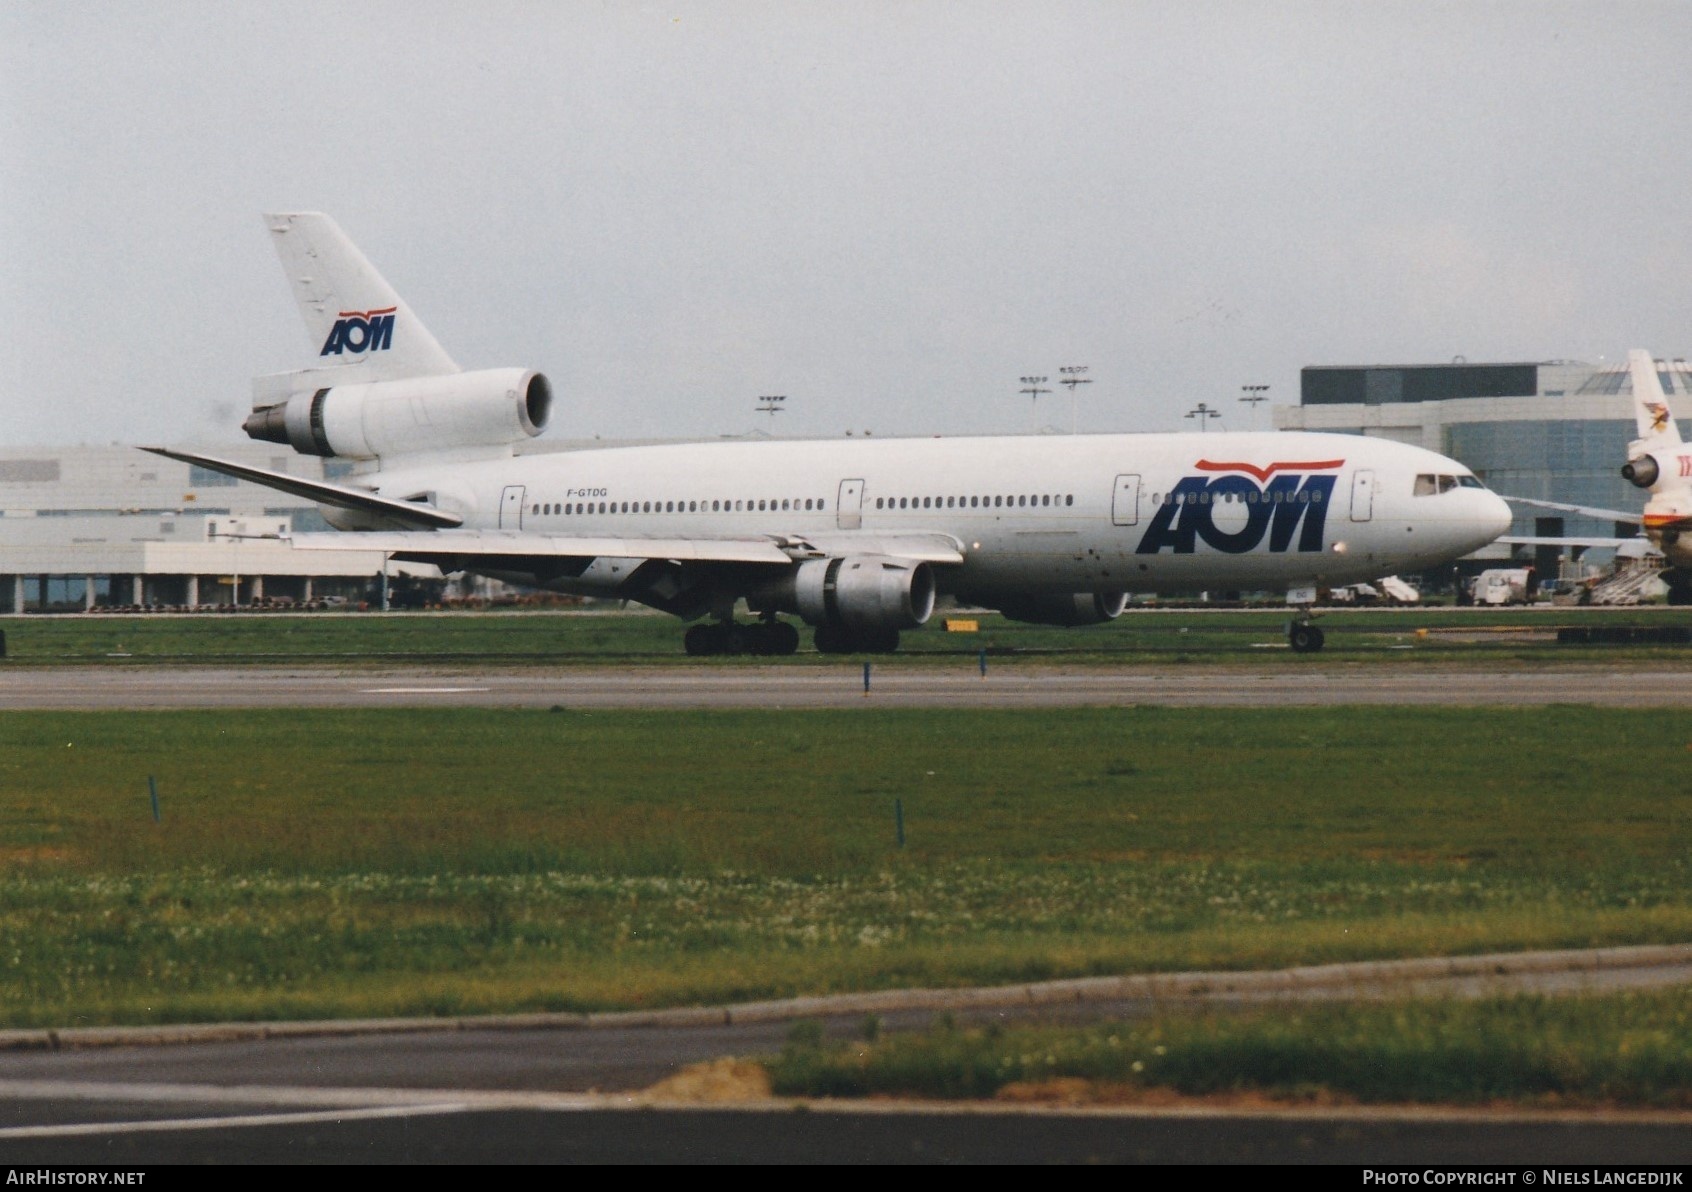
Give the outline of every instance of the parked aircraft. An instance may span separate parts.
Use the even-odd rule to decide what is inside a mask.
[[[1629,444],[1621,475],[1649,494],[1642,510],[1622,511],[1509,496],[1512,502],[1639,526],[1667,564],[1660,577],[1667,585],[1670,604],[1692,604],[1692,499],[1692,446],[1683,442],[1663,389],[1654,358],[1647,350],[1635,349],[1627,354],[1634,399],[1637,438]],[[1607,537],[1571,537],[1549,538],[1506,536],[1499,540],[1514,545],[1543,545],[1585,547],[1620,547],[1638,539]]]
[[[294,548],[371,550],[565,593],[632,600],[698,623],[685,633],[688,653],[793,653],[800,639],[787,614],[813,627],[816,649],[828,653],[893,651],[902,631],[922,626],[943,594],[1030,623],[1079,626],[1112,620],[1131,592],[1278,590],[1303,609],[1288,632],[1295,651],[1319,650],[1324,636],[1306,615],[1318,589],[1441,565],[1489,543],[1509,526],[1509,508],[1458,462],[1414,446],[1360,436],[1308,433],[1210,433],[708,442],[518,454],[514,447],[547,427],[554,403],[550,382],[533,368],[462,372],[335,223],[319,212],[265,216],[318,355],[316,367],[256,380],[248,436],[355,463],[341,482],[314,481],[180,450],[146,449],[318,501],[338,534],[292,534]],[[742,600],[756,621],[734,619]]]

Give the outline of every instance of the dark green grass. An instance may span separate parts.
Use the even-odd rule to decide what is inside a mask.
[[[1254,967],[1463,952],[1692,939],[1692,794],[1672,779],[1686,763],[1692,716],[1598,709],[1371,709],[706,712],[377,711],[0,714],[0,1024],[23,1025],[636,1007],[903,986],[991,983],[1135,971]],[[154,821],[147,778],[156,779],[162,817]]]
[[[673,618],[648,613],[392,613],[325,612],[295,615],[205,613],[151,616],[103,614],[3,619],[8,648],[5,666],[91,664],[126,666],[219,662],[356,665],[470,663],[494,660],[510,664],[602,664],[606,662],[670,662],[694,666],[768,664],[772,659],[686,659],[680,644],[684,626]],[[995,658],[1056,658],[1081,664],[1172,661],[1221,665],[1262,662],[1266,650],[1285,650],[1286,608],[1248,610],[1135,609],[1107,625],[1067,629],[1016,624],[995,615],[958,614],[952,619],[976,621],[976,633],[946,632],[947,613],[938,613],[926,629],[904,633],[900,654],[881,661],[897,666],[973,661],[982,650]],[[1685,657],[1691,647],[1558,646],[1553,637],[1557,625],[1692,625],[1692,610],[1655,607],[1628,609],[1540,608],[1503,610],[1431,608],[1324,612],[1319,621],[1328,636],[1328,648],[1295,664],[1374,660],[1443,662],[1508,659],[1512,664],[1609,664]],[[800,654],[782,661],[788,665],[839,664],[813,652],[807,631]]]
[[[1223,1013],[1166,1014],[1144,1021],[1106,1023],[1085,1028],[939,1029],[825,1047],[818,1032],[796,1028],[782,1054],[767,1061],[776,1093],[794,1096],[913,1096],[954,1099],[1010,1096],[1135,1101],[1160,1091],[1195,1098],[1252,1094],[1281,1101],[1419,1102],[1472,1105],[1505,1102],[1548,1107],[1610,1105],[1679,1109],[1692,1106],[1692,990],[1676,990],[1590,998],[1514,998],[1467,1001],[1291,1006]]]

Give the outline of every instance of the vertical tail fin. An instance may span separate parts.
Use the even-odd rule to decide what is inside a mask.
[[[1679,431],[1669,407],[1654,359],[1647,350],[1633,349],[1628,356],[1634,399],[1638,440],[1630,451],[1630,456],[1654,447],[1677,445],[1681,442]]]
[[[390,380],[457,373],[461,370],[393,289],[328,215],[313,212],[267,213],[264,218],[316,352],[318,369],[334,369],[335,384]]]

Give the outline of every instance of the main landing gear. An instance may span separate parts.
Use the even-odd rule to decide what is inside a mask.
[[[694,625],[684,635],[684,646],[689,656],[728,655],[750,655],[767,656],[790,655],[797,651],[800,639],[799,631],[790,624],[777,620],[770,620],[747,624],[728,621]]]
[[[1294,653],[1314,653],[1321,650],[1325,642],[1325,636],[1322,630],[1313,623],[1311,615],[1306,613],[1288,626],[1288,637],[1290,647]]]
[[[817,651],[824,654],[892,653],[897,650],[901,636],[897,629],[850,629],[840,625],[824,624],[815,630],[814,640]]]

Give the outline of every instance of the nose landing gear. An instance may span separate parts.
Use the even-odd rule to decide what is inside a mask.
[[[1314,624],[1310,614],[1306,615],[1288,625],[1288,638],[1290,647],[1294,653],[1314,653],[1320,651],[1325,643],[1325,636],[1322,630]]]

